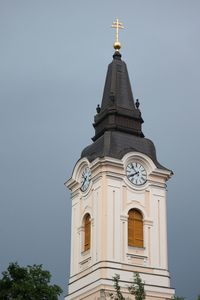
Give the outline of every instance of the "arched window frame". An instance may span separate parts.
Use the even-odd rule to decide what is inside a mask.
[[[143,216],[142,212],[139,209],[133,208],[128,211],[128,246],[135,247],[143,248],[144,246],[144,225]]]

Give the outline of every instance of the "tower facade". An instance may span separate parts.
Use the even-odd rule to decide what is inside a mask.
[[[105,294],[113,291],[113,275],[120,274],[120,283],[124,297],[135,298],[128,295],[127,286],[133,281],[133,272],[139,272],[145,284],[146,299],[170,299],[174,294],[174,290],[170,288],[170,280],[168,268],[167,239],[166,196],[166,182],[172,175],[172,171],[164,167],[158,162],[154,145],[150,140],[145,138],[142,129],[143,120],[141,114],[138,101],[134,101],[126,65],[117,49],[113,56],[113,60],[108,68],[101,106],[97,106],[97,113],[94,119],[95,134],[92,139],[93,143],[83,150],[80,158],[75,166],[71,177],[65,184],[71,191],[72,210],[71,233],[71,260],[69,286],[67,300],[93,299],[105,299]]]

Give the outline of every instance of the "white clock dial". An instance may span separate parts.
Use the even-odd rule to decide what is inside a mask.
[[[132,162],[128,164],[126,168],[126,174],[129,181],[135,185],[142,185],[146,182],[147,178],[147,173],[144,167],[140,163],[136,162]]]
[[[84,191],[82,192],[86,191],[90,183],[91,176],[91,172],[89,168],[90,167],[85,167],[85,168],[82,173],[81,178],[81,188],[80,186],[81,191]]]

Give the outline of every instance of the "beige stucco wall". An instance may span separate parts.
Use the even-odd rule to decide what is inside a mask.
[[[100,280],[106,280],[105,284],[111,288],[113,283],[111,279],[116,273],[121,275],[121,280],[127,283],[131,281],[133,271],[138,271],[145,282],[150,294],[154,292],[160,297],[160,293],[164,295],[159,299],[171,299],[166,297],[167,294],[173,295],[173,290],[169,289],[170,285],[168,269],[166,205],[166,182],[171,175],[170,171],[157,169],[153,162],[146,156],[140,153],[133,152],[126,155],[122,160],[118,160],[110,158],[97,159],[90,164],[85,158],[80,160],[76,165],[73,172],[72,177],[65,185],[71,189],[72,195],[71,261],[69,293],[74,293],[79,290],[78,295],[79,298],[68,297],[65,299],[91,299],[79,297],[89,297],[89,291],[97,289],[97,295],[95,294],[91,297],[97,297],[100,290]],[[128,211],[132,208],[137,208],[142,212],[144,221],[144,248],[128,247],[128,242],[127,231]],[[148,175],[148,179],[144,186],[137,187],[133,186],[125,176],[125,167],[131,160],[137,160],[145,166]],[[91,217],[91,248],[88,252],[83,252],[83,218],[86,213],[89,213]],[[80,191],[80,184],[81,172],[87,164],[92,172],[92,178],[88,190],[84,193]]]

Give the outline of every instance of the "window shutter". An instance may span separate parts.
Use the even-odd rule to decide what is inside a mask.
[[[128,216],[128,245],[130,246],[139,247],[143,247],[143,219],[142,214],[137,210],[133,209],[129,211]]]
[[[134,246],[134,222],[133,213],[132,209],[129,213],[128,222],[128,245],[130,246]]]
[[[84,242],[84,251],[89,250],[90,248],[90,237],[91,227],[90,216],[88,213],[85,218],[84,234],[85,235]]]
[[[143,247],[143,222],[140,220],[135,220],[134,225],[134,245],[138,247]]]

